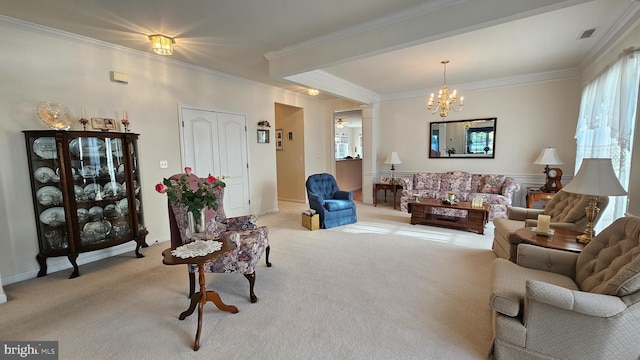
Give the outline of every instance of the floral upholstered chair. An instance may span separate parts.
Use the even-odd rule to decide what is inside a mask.
[[[250,299],[252,303],[258,300],[254,293],[255,275],[255,268],[263,253],[266,252],[266,266],[270,267],[269,257],[268,230],[267,226],[256,226],[257,217],[253,215],[227,218],[223,208],[224,187],[215,187],[213,191],[215,195],[217,204],[217,210],[206,208],[205,213],[205,226],[203,238],[220,238],[227,239],[235,245],[236,250],[214,261],[205,263],[204,268],[205,272],[220,273],[240,272],[248,279],[250,286]],[[189,229],[189,223],[186,206],[178,202],[169,201],[169,216],[171,239],[171,247],[175,248],[195,240]],[[206,181],[193,174],[177,174],[168,179],[172,182],[178,182],[181,177],[186,176],[190,187],[194,189]],[[189,297],[195,292],[195,273],[197,269],[197,265],[188,265],[190,286]]]

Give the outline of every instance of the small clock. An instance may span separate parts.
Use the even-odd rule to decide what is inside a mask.
[[[542,191],[547,192],[555,192],[559,191],[562,187],[561,180],[562,174],[562,170],[558,168],[549,168],[546,174],[546,181],[545,185],[541,189]]]

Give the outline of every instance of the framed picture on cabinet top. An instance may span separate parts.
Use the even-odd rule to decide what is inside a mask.
[[[257,142],[260,143],[269,143],[270,141],[269,130],[265,130],[259,129],[257,131]]]
[[[117,130],[117,123],[115,119],[105,118],[91,118],[91,125],[93,129],[106,131],[111,130]]]

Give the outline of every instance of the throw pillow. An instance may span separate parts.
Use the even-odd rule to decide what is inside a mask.
[[[484,175],[480,182],[480,193],[487,193],[500,194],[505,180],[505,175]]]

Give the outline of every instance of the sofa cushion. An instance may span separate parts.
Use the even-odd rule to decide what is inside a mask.
[[[579,256],[576,266],[576,281],[582,290],[595,293],[618,296],[625,296],[640,290],[640,222],[629,217],[617,219],[585,247]]]
[[[551,216],[551,222],[557,222],[574,223],[586,216],[585,209],[590,201],[590,196],[587,196],[569,193],[564,191],[559,191],[554,197],[555,206],[551,207],[546,205],[543,214]]]
[[[414,175],[414,190],[431,190],[436,191],[440,190],[441,176],[443,175],[440,173],[419,173]]]
[[[522,310],[526,289],[526,280],[537,280],[560,286],[572,290],[579,290],[577,285],[569,277],[562,275],[546,271],[530,269],[519,266],[505,259],[497,258],[492,265],[492,273],[491,277],[493,281],[490,297],[490,305],[492,309],[502,314],[513,317],[518,315]]]
[[[329,211],[335,211],[347,209],[350,209],[354,207],[354,203],[352,201],[346,200],[339,200],[329,199],[324,201],[324,207]]]
[[[483,175],[480,181],[480,187],[479,192],[483,193],[487,193],[500,194],[506,177],[503,175]]]
[[[471,192],[471,174],[466,172],[458,171],[453,171],[451,172],[447,172],[442,174],[441,178],[440,189],[442,191],[453,191],[457,193],[467,193]]]

